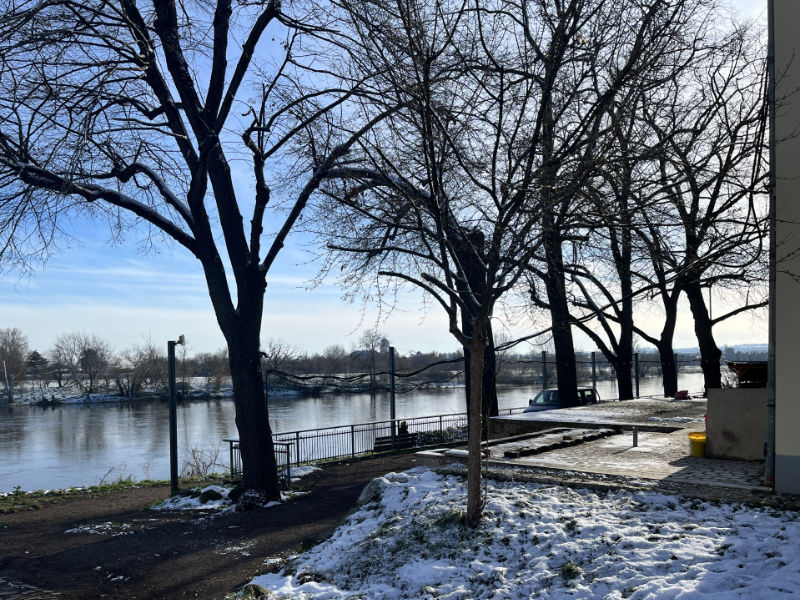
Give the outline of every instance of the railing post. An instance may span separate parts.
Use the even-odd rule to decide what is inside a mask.
[[[286,448],[287,463],[286,466],[287,486],[287,490],[291,487],[291,467],[290,469],[291,462],[291,444],[286,444],[285,448]]]
[[[442,415],[439,415],[439,423],[440,439],[442,440],[444,439],[443,428],[443,419]]]
[[[596,362],[596,352],[592,351],[591,354],[591,360],[592,382],[592,386],[595,390],[597,385]]]
[[[543,350],[541,353],[542,375],[543,389],[547,389],[547,365],[546,361],[547,357],[547,350]]]
[[[351,434],[351,455],[354,459],[356,454],[355,447],[355,426],[351,424],[350,426]]]
[[[395,386],[395,348],[390,345],[389,350],[390,389],[390,408],[391,430],[391,446],[393,450],[397,447],[396,425]]]
[[[635,382],[635,396],[637,399],[640,395],[640,383],[639,360],[639,352],[637,351],[634,355]]]
[[[299,462],[300,450],[300,432],[298,431],[296,432],[295,433],[295,441],[297,449],[298,462]]]

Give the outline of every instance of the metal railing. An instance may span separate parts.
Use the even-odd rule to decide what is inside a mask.
[[[279,481],[283,489],[289,489],[291,481],[291,443],[286,443],[273,441],[274,449],[278,471]],[[231,477],[241,476],[242,472],[241,457],[239,447],[239,439],[226,438],[222,441],[228,442],[229,446],[229,471]]]
[[[402,447],[430,447],[467,439],[467,413],[456,413],[414,418],[388,420],[277,433],[273,434],[279,471],[288,473],[291,466],[376,454]],[[235,475],[241,473],[241,462],[238,439],[225,439],[229,446],[231,473]],[[525,409],[505,409],[501,414],[512,414]]]

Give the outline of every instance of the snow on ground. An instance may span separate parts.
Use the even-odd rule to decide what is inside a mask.
[[[233,510],[233,504],[228,498],[228,494],[234,488],[215,485],[210,485],[203,488],[189,489],[182,490],[179,494],[171,497],[151,507],[152,510],[209,510],[214,511],[229,510]],[[279,504],[277,502],[273,502],[267,505]]]
[[[234,509],[234,503],[227,497],[233,488],[216,485],[209,485],[203,488],[188,488],[181,491],[179,495],[173,496],[151,507],[152,510],[224,511]],[[319,467],[312,465],[296,467],[291,469],[291,478],[293,482],[312,472],[319,470]],[[282,502],[303,494],[305,492],[289,491],[281,493]],[[277,505],[279,502],[269,502],[263,506],[267,507]]]
[[[800,591],[800,522],[795,512],[750,508],[737,504],[714,504],[651,492],[575,490],[558,486],[487,481],[484,525],[472,532],[464,523],[465,489],[463,479],[419,468],[400,474],[391,473],[370,483],[362,496],[364,503],[329,539],[307,552],[289,558],[280,572],[258,576],[251,582],[273,592],[270,598],[324,599],[357,598],[376,600],[403,599],[656,598],[773,598],[793,595]]]

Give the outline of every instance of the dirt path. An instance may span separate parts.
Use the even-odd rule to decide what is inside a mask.
[[[15,598],[30,600],[109,598],[153,599],[199,598],[219,600],[257,575],[267,558],[290,555],[304,545],[327,537],[353,507],[362,487],[374,477],[415,466],[414,455],[402,455],[328,466],[303,478],[302,485],[309,493],[279,506],[242,512],[232,512],[212,517],[193,514],[149,510],[147,506],[168,496],[168,487],[136,489],[93,497],[82,497],[44,506],[41,510],[0,515],[0,600]]]

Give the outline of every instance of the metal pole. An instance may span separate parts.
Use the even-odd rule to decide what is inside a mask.
[[[640,394],[640,383],[639,360],[639,352],[634,353],[635,375],[635,395],[637,399]]]
[[[7,391],[8,397],[8,401],[12,403],[11,388],[9,385],[8,374],[7,372],[6,361],[3,361],[3,365],[4,375]]]
[[[396,449],[396,425],[395,421],[396,417],[395,392],[395,348],[390,345],[389,350],[390,389],[390,408],[391,430],[391,445],[392,449]]]
[[[175,341],[168,341],[168,371],[169,393],[169,413],[170,457],[170,475],[171,495],[175,495],[179,492],[178,479],[177,433],[177,394],[175,378]]]
[[[591,358],[592,380],[592,386],[596,389],[597,382],[596,365],[596,352],[592,351],[591,354]]]
[[[547,389],[547,367],[546,360],[547,354],[546,350],[541,351],[542,374],[543,389]]]
[[[768,86],[769,168],[769,239],[768,255],[769,259],[768,286],[768,369],[766,403],[766,430],[764,484],[771,487],[775,485],[776,441],[776,357],[775,353],[777,316],[775,307],[776,299],[777,226],[776,211],[776,201],[775,110],[776,103],[775,92],[775,41],[774,37],[775,15],[774,0],[768,0],[768,45],[767,68]]]

